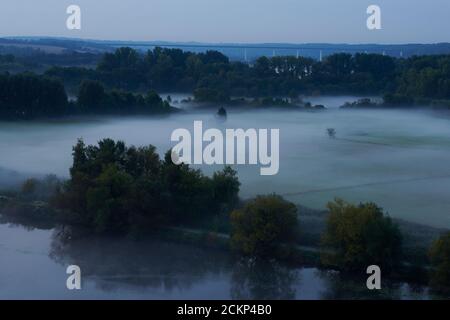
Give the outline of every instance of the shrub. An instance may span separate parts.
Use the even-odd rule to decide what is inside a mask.
[[[390,272],[399,266],[401,253],[401,234],[398,227],[389,217],[384,214],[382,209],[373,203],[362,203],[357,206],[350,204],[339,199],[327,204],[330,211],[327,221],[327,227],[322,240],[322,248],[321,257],[324,264],[336,267],[342,271],[351,272],[364,272],[369,265],[378,265],[385,272]]]
[[[431,278],[430,283],[432,287],[437,291],[450,293],[450,232],[447,232],[434,242],[431,247],[429,253],[432,266]]]
[[[247,203],[242,209],[236,210],[231,214],[232,236],[231,240],[233,249],[244,255],[251,256],[260,256],[265,257],[273,255],[277,247],[282,244],[289,244],[295,240],[295,232],[297,228],[298,219],[296,206],[290,202],[286,201],[281,197],[276,195],[270,195],[266,196],[259,196]]]

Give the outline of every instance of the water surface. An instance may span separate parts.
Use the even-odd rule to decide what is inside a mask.
[[[234,261],[228,253],[179,244],[153,240],[135,242],[130,240],[89,237],[82,240],[69,240],[61,229],[53,230],[26,229],[23,227],[0,224],[0,299],[342,299],[385,298],[392,299],[426,299],[430,297],[426,289],[411,287],[405,284],[384,282],[381,292],[370,292],[365,286],[365,281],[343,280],[335,273],[323,271],[313,268],[291,268],[275,263],[250,263],[246,261]],[[74,263],[81,268],[82,289],[70,291],[66,287],[66,267]]]

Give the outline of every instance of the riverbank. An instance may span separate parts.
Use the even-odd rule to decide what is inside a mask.
[[[94,236],[89,230],[81,226],[70,226],[60,219],[60,215],[45,202],[41,201],[35,201],[29,202],[17,200],[10,196],[0,196],[0,223],[5,223],[23,226],[27,228],[44,230],[61,229],[65,239],[80,240]],[[316,210],[298,205],[298,216],[299,222],[297,244],[287,247],[280,243],[274,257],[279,261],[292,267],[303,267],[324,268],[321,261],[321,236],[326,228],[327,211]],[[396,219],[404,238],[403,245],[402,269],[388,277],[393,281],[407,282],[423,286],[427,286],[427,273],[430,267],[428,260],[428,249],[433,241],[448,230],[435,228]],[[236,256],[230,249],[230,234],[206,228],[198,228],[179,226],[174,227],[166,226],[157,228],[150,234],[144,235],[137,239],[137,243],[151,239],[159,240],[221,251]],[[116,236],[118,240],[122,236]]]

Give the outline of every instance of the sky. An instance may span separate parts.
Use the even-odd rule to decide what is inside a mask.
[[[56,36],[93,39],[151,41],[151,40],[212,42],[217,43],[389,43],[425,43],[450,42],[450,0],[0,0],[0,36]],[[66,10],[72,3],[81,7],[81,30],[68,30],[66,26],[67,15]],[[381,9],[381,30],[368,30],[366,23],[368,16],[366,12],[368,5],[378,5]]]

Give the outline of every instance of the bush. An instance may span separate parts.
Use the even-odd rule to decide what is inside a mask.
[[[432,270],[430,283],[432,287],[437,291],[450,293],[450,232],[447,232],[434,242],[431,247],[429,253],[432,266]]]
[[[396,94],[385,94],[383,97],[384,104],[385,106],[398,107],[409,107],[413,106],[415,100],[411,97],[406,95]]]
[[[323,236],[321,257],[324,264],[332,266],[346,272],[364,272],[369,265],[378,265],[385,272],[389,273],[399,266],[401,254],[401,234],[397,225],[388,217],[383,212],[375,203],[366,203],[356,206],[338,199],[334,202],[327,203],[330,211],[327,221],[327,228]]]
[[[231,214],[232,236],[231,240],[233,249],[242,254],[248,256],[268,257],[274,254],[278,246],[285,244],[289,244],[295,240],[295,232],[297,229],[297,209],[295,205],[290,202],[286,201],[281,197],[276,195],[269,195],[267,196],[259,196],[247,203],[242,209],[236,210]]]
[[[224,103],[229,102],[230,98],[230,97],[226,92],[219,90],[208,88],[197,88],[194,92],[194,97],[196,101],[201,102],[207,102]]]
[[[23,199],[30,201],[47,201],[58,191],[61,186],[62,182],[54,175],[48,175],[42,179],[30,178],[23,182],[21,186],[19,197]]]

